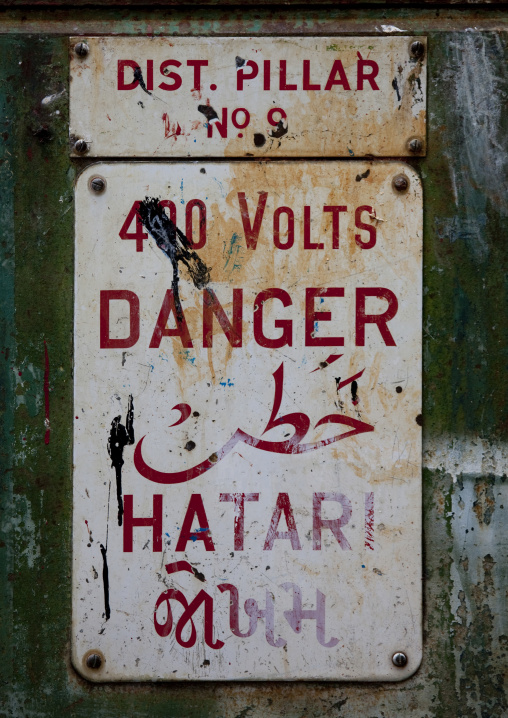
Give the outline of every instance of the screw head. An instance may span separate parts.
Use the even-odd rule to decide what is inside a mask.
[[[405,667],[407,664],[408,659],[407,658],[406,654],[402,652],[395,652],[392,657],[392,661],[395,666],[399,668]]]
[[[89,185],[92,190],[97,193],[102,193],[106,187],[106,183],[105,179],[99,176],[95,176],[89,181]]]
[[[88,144],[85,139],[80,139],[75,142],[74,146],[74,150],[76,153],[83,154],[87,152],[88,150]]]
[[[89,51],[89,47],[87,43],[85,42],[80,42],[75,45],[74,50],[76,54],[80,57],[84,57],[88,55]]]
[[[102,664],[102,660],[101,656],[97,653],[90,653],[86,659],[86,665],[89,669],[96,670],[100,668]]]
[[[417,138],[411,138],[407,143],[408,150],[413,153],[418,153],[422,151],[423,147],[423,143],[421,139]]]
[[[403,174],[399,174],[394,177],[392,181],[392,185],[396,191],[401,193],[406,192],[409,187],[409,181],[407,177]]]
[[[425,52],[425,45],[420,41],[415,41],[411,43],[410,50],[413,57],[418,58],[422,58]]]

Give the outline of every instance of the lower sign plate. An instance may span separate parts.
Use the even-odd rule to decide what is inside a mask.
[[[79,178],[76,191],[75,382],[73,576],[73,663],[90,680],[401,680],[416,671],[421,657],[421,293],[422,197],[420,181],[412,168],[394,162],[330,161],[326,162],[122,163],[90,165]]]

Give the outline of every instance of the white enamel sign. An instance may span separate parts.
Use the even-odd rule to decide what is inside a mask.
[[[76,54],[75,46],[83,47],[83,38],[71,38],[70,131],[72,152],[78,139],[87,142],[80,150],[94,157],[326,157],[397,156],[425,153],[426,101],[426,38],[386,36],[382,37],[156,37],[148,38],[94,37],[86,39],[85,54]],[[422,54],[412,52],[416,46]]]
[[[421,653],[421,306],[422,196],[419,178],[411,168],[398,162],[124,163],[90,165],[78,179],[76,191],[73,590],[73,663],[90,680],[401,680],[417,670]],[[407,655],[407,665],[398,668],[391,659],[397,651]],[[98,669],[86,665],[90,654],[102,657]]]

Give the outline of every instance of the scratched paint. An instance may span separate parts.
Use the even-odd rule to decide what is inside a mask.
[[[271,165],[247,164],[102,164],[87,169],[78,180],[76,198],[75,401],[74,540],[73,659],[77,670],[96,680],[210,680],[241,679],[352,678],[398,680],[417,670],[421,649],[420,536],[420,437],[421,186],[416,172],[401,164],[298,163]],[[109,657],[98,676],[83,667],[82,656],[95,647]],[[87,181],[95,172],[106,178],[107,190],[102,196],[91,192]],[[409,192],[400,194],[392,186],[393,177],[403,171],[410,180]],[[407,669],[395,669],[390,656],[401,649],[410,656]],[[199,586],[193,572],[164,568],[182,561],[205,576]],[[87,582],[91,568],[103,558],[102,581]],[[134,649],[126,638],[132,631],[141,636]],[[84,519],[93,522],[93,543],[85,529]],[[389,610],[397,594],[397,616]],[[234,251],[234,273],[228,263]]]
[[[89,144],[88,156],[145,157],[212,157],[399,156],[410,155],[407,144],[411,137],[426,138],[426,56],[416,58],[410,54],[410,44],[418,39],[424,43],[426,38],[387,36],[383,37],[253,38],[146,38],[88,37],[90,53],[84,58],[71,54],[70,138],[83,137]],[[71,38],[71,46],[80,39]]]

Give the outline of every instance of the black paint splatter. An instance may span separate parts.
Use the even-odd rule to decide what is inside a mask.
[[[367,178],[370,174],[370,170],[368,168],[365,172],[356,176],[356,181],[359,182],[363,179]]]
[[[108,441],[108,453],[112,462],[111,466],[115,469],[118,506],[118,525],[121,526],[123,521],[122,475],[122,467],[124,463],[123,454],[125,446],[134,444],[135,439],[134,434],[133,419],[134,415],[133,410],[133,398],[131,394],[129,397],[125,426],[120,423],[121,416],[115,417],[111,424],[110,435]]]
[[[134,79],[137,80],[140,86],[146,94],[151,95],[153,94],[147,89],[147,88],[143,78],[142,72],[140,67],[139,66],[134,69]]]
[[[246,62],[247,61],[239,56],[236,56],[235,59],[235,64],[237,69],[243,67],[245,64]]]
[[[264,135],[261,133],[255,133],[254,136],[254,143],[256,147],[261,147],[266,143],[266,139]]]
[[[356,405],[358,402],[358,395],[357,393],[358,389],[358,385],[356,381],[353,381],[351,385],[352,399],[352,403]]]
[[[103,579],[104,591],[105,613],[106,620],[109,620],[110,616],[109,591],[109,574],[107,560],[107,549],[100,543],[100,548],[103,560]]]
[[[209,123],[215,120],[219,119],[218,115],[214,109],[209,105],[198,105],[198,111],[204,115],[206,119]]]
[[[178,319],[183,316],[179,293],[179,261],[186,266],[194,285],[198,289],[204,288],[210,280],[210,270],[193,249],[191,243],[167,215],[158,198],[147,198],[139,204],[138,214],[144,227],[153,238],[158,246],[170,260],[173,268],[172,290]]]
[[[395,90],[397,94],[397,99],[399,103],[401,100],[401,96],[399,90],[397,79],[396,77],[395,77],[392,82],[392,86]]]
[[[200,572],[194,567],[192,565],[192,570],[195,577],[202,582],[205,582],[206,580],[204,574]]]
[[[288,131],[288,127],[284,127],[283,122],[282,120],[279,120],[277,124],[277,128],[271,132],[269,132],[269,136],[272,138],[278,138],[276,139],[283,137]]]

